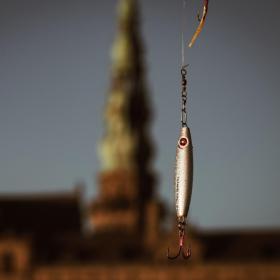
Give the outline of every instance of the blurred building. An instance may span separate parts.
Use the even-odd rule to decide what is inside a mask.
[[[100,144],[101,171],[98,177],[99,194],[90,205],[83,204],[80,188],[76,188],[73,192],[65,193],[17,196],[0,196],[0,279],[36,280],[129,279],[280,279],[280,231],[265,230],[261,231],[241,231],[205,232],[194,228],[188,229],[189,241],[192,246],[193,255],[190,261],[170,261],[166,259],[166,250],[169,245],[176,250],[178,240],[176,228],[169,232],[163,229],[165,209],[156,196],[156,175],[152,168],[153,147],[149,132],[149,125],[152,113],[145,82],[145,70],[143,60],[143,48],[138,29],[139,16],[136,0],[121,0],[119,7],[118,33],[112,50],[112,80],[105,111],[105,132]]]
[[[149,128],[151,116],[150,102],[147,95],[145,76],[145,69],[143,63],[143,49],[138,29],[138,11],[135,1],[120,1],[119,9],[118,30],[112,51],[111,84],[105,111],[105,133],[99,148],[99,154],[101,162],[101,171],[99,175],[99,196],[92,204],[90,208],[90,219],[96,234],[107,235],[111,238],[123,236],[122,247],[117,250],[110,248],[102,250],[107,259],[116,254],[133,258],[153,251],[156,243],[158,224],[162,215],[162,209],[161,205],[155,196],[155,189],[156,177],[152,168],[151,162],[153,155],[153,148],[149,134]]]

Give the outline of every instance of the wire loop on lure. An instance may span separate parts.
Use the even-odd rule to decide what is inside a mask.
[[[201,17],[199,12],[197,15],[197,18],[199,22],[199,24],[190,42],[188,46],[191,47],[192,47],[197,38],[201,32],[203,27],[205,23],[206,17],[208,12],[208,8],[209,0],[204,0],[203,11],[203,13]]]
[[[182,102],[181,117],[181,121],[182,127],[186,127],[187,125],[187,69],[188,65],[183,65],[181,69],[182,85],[182,89],[181,94]]]

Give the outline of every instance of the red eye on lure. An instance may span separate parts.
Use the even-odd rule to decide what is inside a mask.
[[[186,138],[181,138],[179,142],[181,144],[179,145],[183,147],[187,145],[188,141],[188,139]]]
[[[182,80],[182,89],[181,96],[182,100],[181,117],[181,131],[178,143],[176,154],[175,180],[174,184],[175,190],[175,197],[176,211],[178,223],[179,239],[179,250],[177,254],[173,256],[170,256],[168,248],[167,257],[172,260],[173,260],[181,255],[185,260],[191,257],[191,248],[184,250],[185,228],[186,220],[188,213],[191,199],[193,175],[193,162],[192,145],[190,129],[187,124],[187,107],[186,109],[187,101],[187,66],[182,66],[181,72]],[[204,0],[203,14],[201,18],[198,16],[200,23],[189,44],[189,48],[192,46],[203,28],[208,10],[208,0]],[[184,52],[183,50],[182,55],[183,65],[184,63]]]

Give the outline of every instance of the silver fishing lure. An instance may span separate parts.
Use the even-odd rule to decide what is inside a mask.
[[[185,228],[185,221],[187,217],[189,209],[191,199],[193,178],[193,155],[191,135],[189,127],[187,125],[187,113],[186,109],[187,97],[187,79],[186,81],[187,69],[186,71],[187,66],[183,66],[181,70],[182,80],[182,99],[181,122],[181,131],[177,145],[176,154],[175,179],[174,185],[175,189],[175,197],[176,213],[178,222],[179,238],[179,251],[177,255],[171,257],[169,254],[169,248],[167,255],[169,259],[174,259],[178,257],[182,253],[183,257],[186,259],[191,256],[191,251],[189,247],[186,251],[183,248],[184,244]]]
[[[185,225],[189,210],[191,200],[193,179],[193,150],[190,130],[187,124],[187,107],[186,109],[187,101],[187,66],[183,66],[181,70],[182,82],[182,92],[181,99],[182,97],[181,120],[181,131],[177,145],[176,156],[175,179],[174,185],[175,189],[175,197],[176,213],[178,222],[179,238],[179,250],[176,256],[169,256],[169,248],[166,256],[170,259],[176,259],[181,253],[184,259],[190,258],[191,254],[191,249],[184,250]],[[202,18],[198,14],[199,25],[192,38],[189,47],[192,46],[203,28],[208,10],[208,0],[204,0],[203,13]],[[182,49],[182,61],[184,65],[184,46]]]
[[[182,220],[185,217],[187,217],[190,204],[192,191],[193,171],[193,165],[192,144],[190,130],[188,127],[182,127],[180,136],[178,142],[176,154],[175,183],[174,181],[175,189],[175,198],[176,210],[177,218]]]

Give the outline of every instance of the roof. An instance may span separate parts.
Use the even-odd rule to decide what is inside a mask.
[[[194,237],[201,241],[204,247],[204,255],[206,259],[238,260],[270,259],[280,259],[280,229],[277,228],[273,229],[241,229],[221,230],[201,232],[195,232]]]
[[[0,233],[25,234],[51,235],[55,233],[75,233],[80,231],[81,227],[80,198],[78,194],[73,192],[73,193],[44,194],[20,195],[0,195]]]

